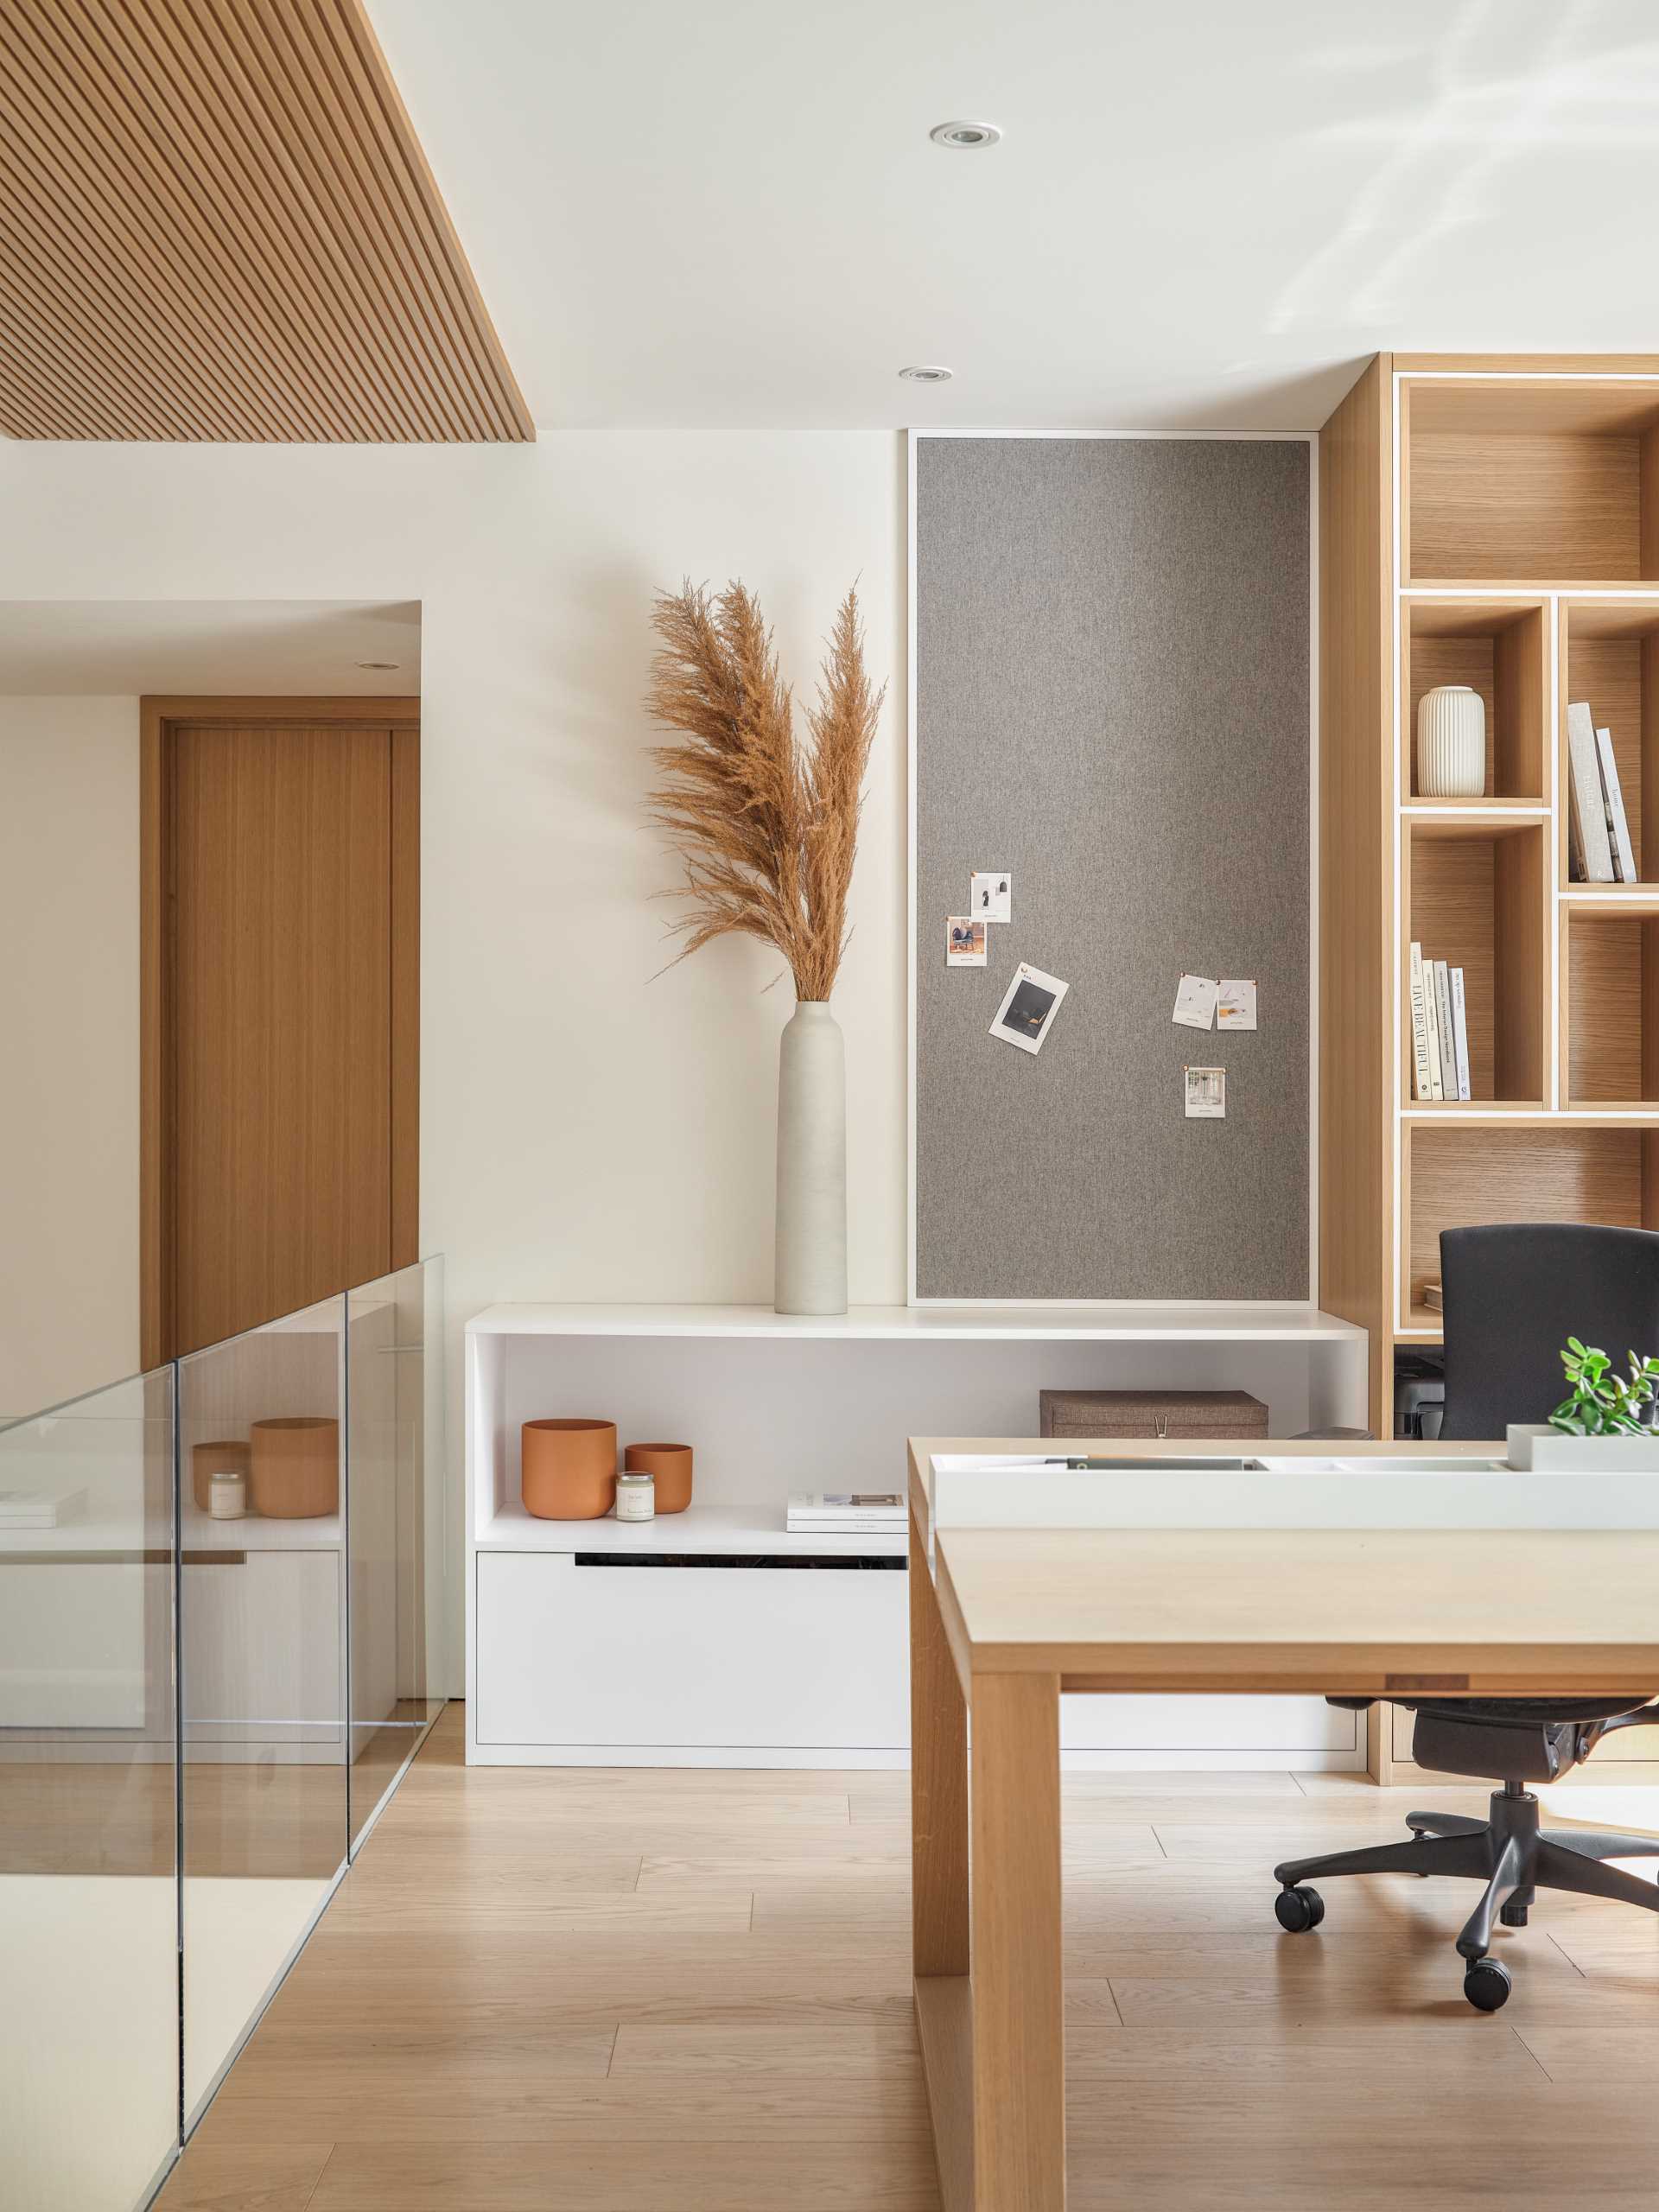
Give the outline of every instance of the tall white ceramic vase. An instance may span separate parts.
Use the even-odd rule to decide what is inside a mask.
[[[1440,685],[1426,691],[1419,703],[1417,740],[1418,796],[1426,797],[1482,797],[1485,787],[1485,708],[1480,694],[1469,686]]]
[[[842,1034],[826,1001],[801,1001],[780,1039],[777,1156],[774,1306],[780,1314],[836,1315],[847,1311],[846,1224],[845,1068]]]

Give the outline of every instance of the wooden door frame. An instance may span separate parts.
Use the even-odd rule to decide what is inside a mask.
[[[391,1265],[395,1270],[419,1258],[420,698],[416,697],[145,696],[140,698],[140,1236],[141,1365],[147,1371],[175,1355],[175,1313],[168,1224],[172,1219],[174,1141],[167,1077],[171,1047],[172,978],[167,897],[174,731],[181,726],[385,726],[391,733]]]

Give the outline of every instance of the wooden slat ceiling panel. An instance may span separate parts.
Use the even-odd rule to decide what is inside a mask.
[[[0,431],[15,438],[267,442],[513,442],[536,432],[359,0],[0,0]]]

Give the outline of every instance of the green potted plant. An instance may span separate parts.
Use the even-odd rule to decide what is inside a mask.
[[[1543,1425],[1511,1425],[1508,1432],[1510,1465],[1532,1471],[1659,1471],[1659,1430],[1653,1426],[1659,1358],[1628,1353],[1628,1373],[1621,1373],[1606,1352],[1570,1335],[1560,1356],[1569,1392]]]

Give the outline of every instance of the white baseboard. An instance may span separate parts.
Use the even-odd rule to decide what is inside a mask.
[[[1261,1773],[1364,1771],[1363,1750],[1322,1748],[1313,1749],[1224,1750],[1138,1750],[1062,1749],[1062,1771],[1136,1773]]]
[[[907,1769],[910,1761],[907,1749],[863,1748],[646,1745],[613,1746],[489,1744],[481,1746],[468,1743],[467,1764],[481,1765],[616,1768],[799,1769],[880,1770]]]
[[[910,1764],[908,1749],[620,1745],[467,1745],[469,1764],[531,1767],[653,1768],[856,1770],[906,1770]],[[1363,1771],[1363,1753],[1327,1749],[1260,1751],[1065,1750],[1061,1754],[1062,1771],[1141,1773]]]

